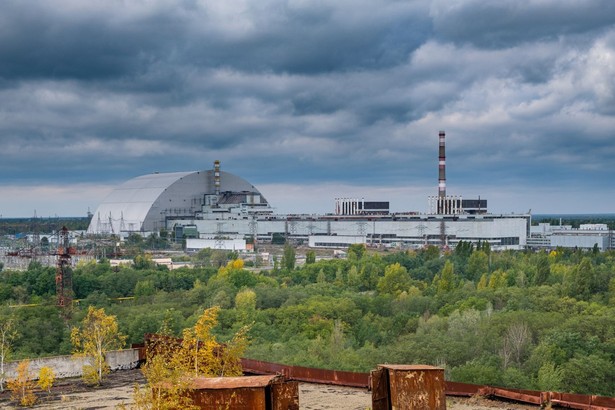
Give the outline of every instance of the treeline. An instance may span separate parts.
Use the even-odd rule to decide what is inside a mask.
[[[44,233],[50,233],[54,231],[59,231],[65,225],[70,231],[79,230],[86,230],[90,222],[90,217],[79,217],[61,218],[0,218],[0,235],[11,235],[31,233],[35,232]]]
[[[274,269],[262,272],[246,269],[236,255],[204,251],[193,259],[200,267],[170,271],[154,265],[147,255],[137,255],[134,266],[113,268],[106,262],[77,265],[72,274],[77,303],[71,320],[80,321],[87,306],[105,307],[106,311],[117,316],[121,331],[128,335],[128,343],[141,342],[144,333],[159,331],[162,322],[178,335],[182,329],[193,325],[202,307],[221,306],[216,333],[225,340],[246,324],[252,324],[248,357],[282,363],[354,371],[368,371],[379,363],[419,363],[443,366],[450,380],[522,388],[615,396],[615,253],[558,250],[550,253],[493,252],[487,247],[462,243],[453,251],[442,254],[434,247],[414,252],[373,253],[360,246],[351,246],[347,259],[320,261],[307,254],[307,265],[295,267],[293,250],[288,247]],[[68,353],[67,327],[53,306],[55,289],[54,270],[33,263],[26,272],[1,272],[0,297],[1,304],[35,304],[39,306],[2,309],[0,320],[10,314],[20,323],[20,335],[14,345],[17,357]],[[135,296],[132,300],[116,299]]]
[[[583,224],[606,224],[609,229],[615,229],[615,218],[613,214],[595,214],[591,215],[532,215],[532,224],[537,225],[540,223],[549,223],[554,226],[563,225],[569,225],[573,228],[578,229]]]

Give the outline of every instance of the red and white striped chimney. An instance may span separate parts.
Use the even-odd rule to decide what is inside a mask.
[[[215,159],[214,164],[214,187],[215,195],[220,195],[220,185],[221,187],[220,178],[220,161]]]
[[[445,144],[445,132],[440,130],[439,135],[439,176],[438,193],[438,197],[442,199],[446,197],[446,167]]]

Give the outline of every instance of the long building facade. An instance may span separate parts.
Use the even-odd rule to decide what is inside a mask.
[[[113,234],[125,237],[132,233],[147,235],[164,229],[173,233],[178,240],[188,238],[228,240],[242,239],[259,242],[277,242],[281,240],[297,243],[346,243],[339,237],[364,237],[367,245],[391,247],[415,248],[431,245],[453,248],[460,241],[489,242],[493,249],[524,249],[529,235],[530,214],[496,215],[487,213],[485,200],[468,201],[446,196],[439,197],[437,210],[425,214],[413,213],[389,213],[389,202],[337,198],[333,213],[322,215],[276,215],[262,194],[245,179],[220,170],[220,163],[216,161],[212,170],[147,175],[131,179],[114,190],[98,207],[88,229],[89,234]],[[337,237],[330,240],[324,237]]]
[[[353,216],[323,215],[276,215],[205,219],[192,218],[169,221],[169,229],[188,226],[196,228],[199,237],[242,238],[253,238],[261,242],[270,242],[275,241],[276,236],[299,243],[307,243],[312,236],[364,236],[367,245],[416,248],[431,245],[442,246],[454,248],[459,241],[482,242],[489,242],[493,249],[525,249],[529,226],[529,215],[475,215],[391,214],[387,215]]]

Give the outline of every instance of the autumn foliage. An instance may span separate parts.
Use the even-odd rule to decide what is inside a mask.
[[[83,377],[87,384],[97,385],[102,382],[104,375],[108,374],[109,368],[105,356],[106,352],[124,347],[126,337],[120,334],[115,316],[106,315],[103,308],[97,309],[90,306],[86,315],[79,328],[74,327],[71,332],[71,341],[74,348],[73,355],[80,357],[86,357],[91,359],[92,363],[84,365],[83,370]]]
[[[18,365],[16,370],[17,374],[15,378],[9,380],[7,384],[10,391],[11,391],[11,399],[18,401],[20,405],[27,407],[32,406],[36,401],[36,397],[33,392],[35,385],[34,381],[32,380],[32,376],[29,369],[30,364],[30,360],[23,360]]]
[[[195,377],[205,377],[238,376],[242,375],[241,358],[248,344],[247,334],[249,327],[245,326],[236,333],[232,340],[225,344],[218,343],[212,331],[217,324],[217,318],[220,308],[216,306],[204,310],[194,326],[183,330],[181,340],[163,334],[148,342],[147,353],[147,360],[142,370],[147,380],[147,385],[145,389],[137,388],[135,394],[135,409],[171,409],[178,408],[187,409],[194,408],[190,398],[186,393],[190,388],[192,381]]]
[[[54,371],[50,367],[44,366],[39,371],[38,383],[37,383],[40,388],[50,393],[50,390],[55,380],[55,375]]]

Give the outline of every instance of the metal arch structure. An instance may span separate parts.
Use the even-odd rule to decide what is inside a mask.
[[[194,217],[196,213],[201,211],[204,195],[215,195],[215,191],[226,192],[248,192],[260,195],[260,204],[268,204],[262,194],[250,183],[241,177],[223,171],[217,170],[212,170],[185,172],[163,173],[157,173],[140,176],[126,181],[111,192],[98,207],[87,230],[88,234],[107,234],[111,232],[118,234],[128,226],[136,232],[151,232],[166,225],[166,218]],[[108,224],[103,223],[108,219]]]

